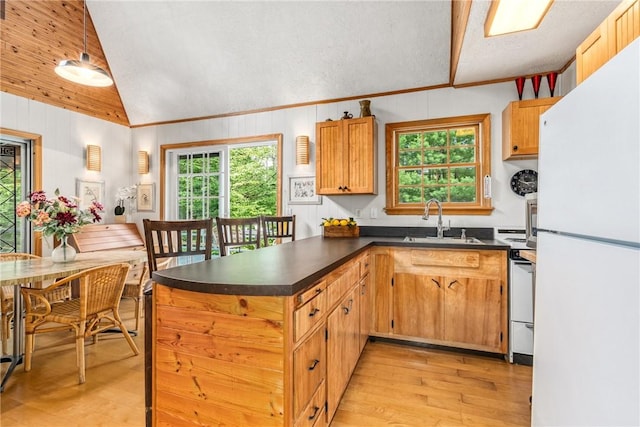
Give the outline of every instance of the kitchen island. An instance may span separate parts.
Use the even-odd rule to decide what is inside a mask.
[[[370,254],[372,248],[427,249],[435,245],[437,250],[462,254],[463,264],[476,265],[483,262],[486,253],[506,253],[507,247],[494,242],[482,245],[458,243],[411,244],[396,238],[362,238],[326,239],[315,237],[281,245],[170,269],[153,273],[152,358],[152,425],[209,425],[314,426],[327,425],[333,416],[368,337],[376,332],[372,331],[374,312],[378,304],[372,284],[377,275]]]

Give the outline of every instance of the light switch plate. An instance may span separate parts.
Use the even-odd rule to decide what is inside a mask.
[[[361,218],[362,216],[362,209],[355,209],[354,217],[357,218]]]
[[[378,215],[377,208],[371,208],[370,213],[370,218],[374,219],[377,218],[377,213]]]

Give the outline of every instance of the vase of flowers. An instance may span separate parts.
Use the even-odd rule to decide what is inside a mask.
[[[137,189],[137,185],[134,185],[126,187],[118,187],[116,194],[116,206],[114,210],[115,218],[116,223],[122,223],[126,222],[125,211],[126,213],[125,201],[128,201],[129,207],[131,211],[133,211],[132,204],[136,197]]]
[[[53,250],[51,259],[55,262],[63,262],[74,261],[76,254],[75,249],[68,244],[68,237],[77,232],[85,225],[98,222],[102,219],[100,215],[104,208],[98,201],[93,200],[88,208],[83,210],[78,207],[78,198],[62,196],[57,188],[53,198],[47,198],[45,191],[36,191],[30,194],[28,199],[17,205],[16,212],[18,217],[25,218],[32,222],[35,231],[40,231],[46,236],[53,236],[60,240],[61,244]]]

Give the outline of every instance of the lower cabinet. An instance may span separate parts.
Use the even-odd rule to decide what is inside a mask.
[[[505,354],[507,350],[507,255],[505,251],[487,250],[454,250],[436,249],[395,248],[372,253],[374,278],[374,330],[371,335],[390,337]]]
[[[336,411],[343,393],[348,383],[360,355],[360,308],[359,287],[355,286],[327,317],[327,396],[327,420],[331,420]]]

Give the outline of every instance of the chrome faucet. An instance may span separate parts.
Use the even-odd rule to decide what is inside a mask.
[[[422,219],[427,220],[429,219],[429,211],[431,204],[435,202],[438,208],[437,236],[438,239],[443,239],[443,232],[451,228],[447,226],[443,226],[442,217],[442,207],[440,201],[432,198],[425,203],[424,213]]]

